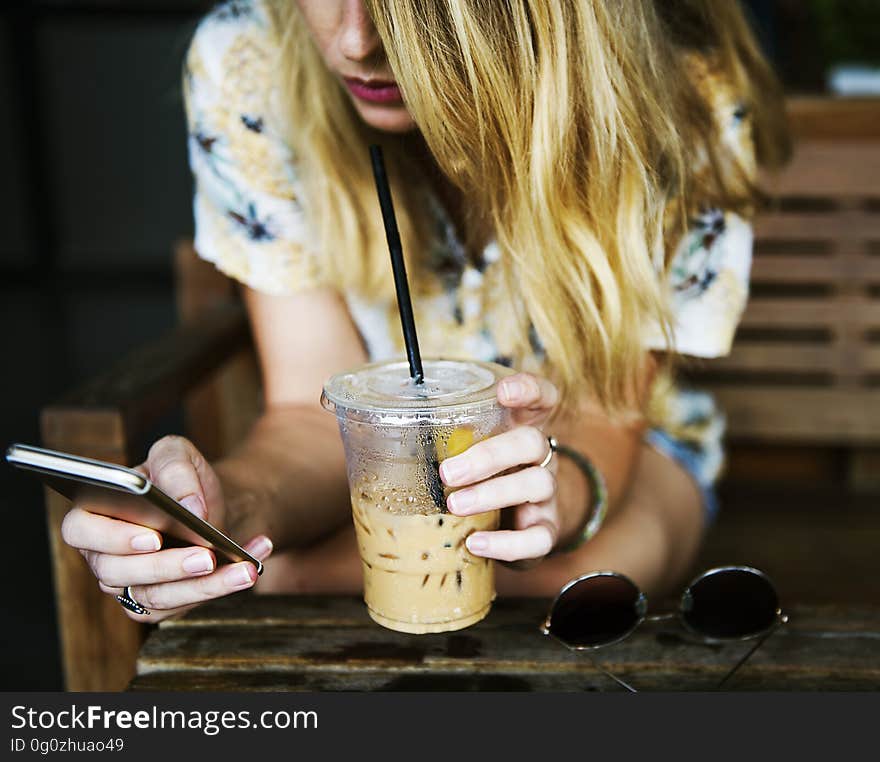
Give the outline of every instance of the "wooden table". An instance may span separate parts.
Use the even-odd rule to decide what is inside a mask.
[[[511,599],[497,601],[489,617],[477,625],[456,633],[416,636],[389,631],[371,622],[361,601],[352,598],[267,596],[244,593],[197,608],[179,620],[167,622],[152,630],[141,651],[131,690],[315,690],[512,690],[541,691],[621,690],[613,681],[597,672],[585,655],[571,652],[537,631],[548,606],[545,600]],[[876,690],[880,685],[880,605],[875,607],[795,606],[788,611],[790,622],[771,637],[727,686],[729,690]],[[749,647],[745,644],[706,645],[687,635],[675,624],[648,624],[626,641],[598,652],[602,665],[642,690],[709,690]]]

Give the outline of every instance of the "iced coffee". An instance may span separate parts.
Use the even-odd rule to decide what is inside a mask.
[[[345,445],[354,523],[364,571],[364,597],[371,617],[382,626],[405,632],[424,633],[458,630],[482,619],[489,611],[494,595],[493,561],[470,554],[464,541],[471,532],[498,528],[498,511],[460,518],[445,511],[446,490],[439,483],[437,468],[444,458],[461,453],[471,444],[505,430],[509,425],[508,412],[495,401],[495,383],[510,371],[495,364],[445,361],[426,361],[424,384],[419,388],[410,381],[405,363],[377,364],[331,378],[325,387],[322,404],[336,413]]]

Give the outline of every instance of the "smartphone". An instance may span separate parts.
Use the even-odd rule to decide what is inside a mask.
[[[86,507],[89,511],[154,529],[167,536],[189,543],[211,548],[229,562],[248,561],[254,564],[258,574],[262,574],[263,564],[217,528],[194,514],[156,486],[145,476],[136,470],[105,462],[22,444],[14,444],[7,449],[6,460],[13,466],[39,474],[47,485],[64,496]]]

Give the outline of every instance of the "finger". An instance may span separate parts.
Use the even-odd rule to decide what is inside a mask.
[[[488,532],[476,532],[467,537],[466,546],[473,555],[504,561],[514,561],[541,558],[549,553],[554,543],[554,533],[549,523],[543,522],[521,530],[503,530]]]
[[[182,437],[174,436],[166,436],[154,443],[149,452],[146,465],[151,481],[193,513],[204,519],[207,518],[206,500],[195,462],[201,460],[201,456],[191,443]]]
[[[515,466],[541,463],[549,451],[550,447],[547,437],[538,429],[532,426],[521,426],[477,443],[461,454],[445,460],[440,465],[439,472],[444,483],[451,487],[476,483]]]
[[[512,512],[513,520],[513,529],[522,530],[534,525],[544,523],[550,528],[555,538],[558,537],[559,521],[558,503],[554,500],[549,500],[541,503],[523,504],[515,507]]]
[[[262,561],[266,559],[273,552],[273,545],[268,537],[262,535],[253,539],[245,546],[245,550],[258,559]],[[121,584],[117,586],[111,585],[99,578],[98,581],[99,588],[105,593],[115,596],[122,594],[125,586]],[[145,584],[149,581],[141,579],[140,584]]]
[[[503,379],[498,383],[497,396],[500,404],[509,408],[522,408],[530,410],[546,412],[556,406],[559,400],[559,393],[555,385],[547,379],[528,373],[518,373]]]
[[[221,567],[211,574],[195,579],[178,581],[152,585],[131,585],[131,594],[139,604],[151,611],[164,611],[195,604],[223,596],[252,587],[257,578],[256,568],[250,562],[241,562]]]
[[[98,580],[98,586],[101,591],[109,595],[116,596],[121,595],[125,589],[121,587],[112,587],[105,584],[100,580]]]
[[[169,549],[150,554],[130,555],[115,555],[99,553],[87,553],[86,557],[93,572],[98,579],[109,587],[124,587],[128,585],[160,583],[186,579],[211,573],[216,567],[215,555],[208,549],[195,547]]]
[[[190,610],[195,604],[192,605],[155,612],[147,609],[149,613],[139,614],[131,610],[126,607],[122,607],[126,615],[135,621],[154,624],[167,618],[180,615]],[[107,586],[99,581],[98,584],[100,590],[114,598],[124,594],[125,589]]]
[[[259,535],[247,543],[244,548],[249,554],[261,561],[265,560],[272,553],[274,548],[270,538],[264,535]]]
[[[451,493],[447,499],[447,507],[451,513],[464,516],[526,503],[540,503],[551,499],[556,491],[556,481],[554,475],[546,468],[535,466],[497,477]]]
[[[61,528],[62,537],[66,543],[77,549],[120,555],[136,554],[160,550],[162,543],[162,536],[154,530],[135,524],[89,512],[86,508],[74,507],[64,517]]]

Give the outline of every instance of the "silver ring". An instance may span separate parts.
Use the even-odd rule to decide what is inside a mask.
[[[547,439],[549,447],[549,451],[543,460],[539,465],[540,468],[546,468],[552,459],[555,452],[556,452],[558,442],[556,440],[553,436],[548,436]]]
[[[132,612],[139,615],[149,615],[151,612],[136,601],[132,595],[130,586],[125,586],[121,595],[117,595],[116,599],[123,607]]]

